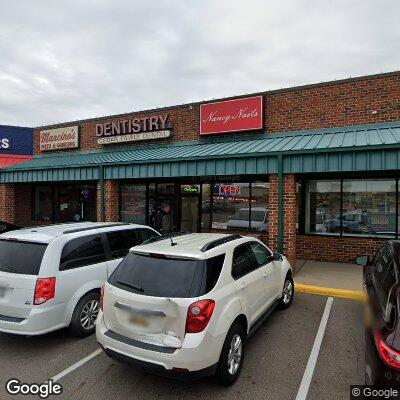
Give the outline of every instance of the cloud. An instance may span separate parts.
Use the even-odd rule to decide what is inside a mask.
[[[262,0],[232,1],[224,0],[182,1],[164,0],[154,2],[134,0],[68,0],[61,2],[46,0],[4,2],[0,16],[0,123],[33,126],[124,112],[335,79],[394,70],[400,66],[400,31],[396,19],[400,12],[400,1],[363,0],[324,2],[313,0],[288,0],[279,2]]]

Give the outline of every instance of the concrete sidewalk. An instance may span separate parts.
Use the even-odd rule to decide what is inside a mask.
[[[294,277],[295,283],[327,288],[331,288],[356,291],[362,291],[363,289],[362,266],[353,264],[337,263],[331,263],[308,260],[298,260],[296,264],[296,272]]]

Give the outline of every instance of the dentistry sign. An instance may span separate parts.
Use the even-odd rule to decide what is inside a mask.
[[[168,114],[163,115],[157,115],[138,118],[132,118],[102,123],[96,125],[96,136],[99,144],[108,144],[147,140],[162,139],[167,138],[171,136],[171,126]]]
[[[203,104],[200,107],[200,135],[211,135],[223,133],[259,130],[263,129],[263,96],[255,96],[250,97]]]

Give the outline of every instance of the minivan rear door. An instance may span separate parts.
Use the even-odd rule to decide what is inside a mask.
[[[104,300],[104,321],[107,328],[114,332],[130,338],[161,346],[167,346],[177,348],[181,347],[184,337],[188,306],[195,301],[199,292],[204,270],[204,260],[166,257],[162,255],[143,255],[131,252],[119,265],[110,279],[105,291]]]
[[[0,315],[18,318],[25,318],[29,316],[32,307],[35,287],[42,259],[48,244],[10,239],[0,239]]]
[[[77,290],[84,284],[92,284],[100,288],[107,279],[107,266],[105,249],[100,234],[90,234],[73,238],[64,244],[61,254],[59,265],[59,273],[57,277],[57,299],[59,303],[69,302],[72,297],[77,295]]]

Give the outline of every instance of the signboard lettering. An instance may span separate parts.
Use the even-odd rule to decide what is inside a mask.
[[[147,116],[146,117],[126,119],[98,124],[96,126],[96,134],[99,144],[103,144],[125,142],[143,140],[159,139],[169,137],[171,133],[168,114],[163,115]]]
[[[78,126],[69,126],[71,127],[66,127],[47,130],[40,132],[40,150],[43,151],[61,150],[78,148],[79,145]]]
[[[258,130],[263,129],[263,96],[254,96],[245,98],[202,104],[200,107],[200,135],[208,135],[231,132]]]

